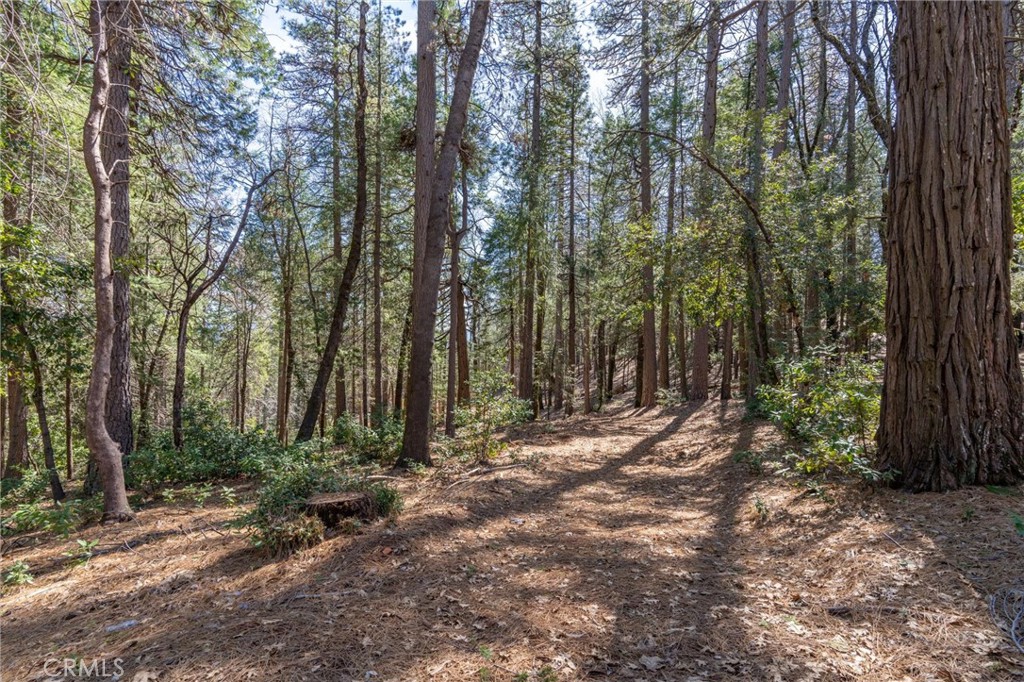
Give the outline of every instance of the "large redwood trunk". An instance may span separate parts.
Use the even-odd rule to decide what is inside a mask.
[[[897,6],[897,33],[894,50],[898,113],[892,143],[888,232],[887,347],[879,443],[879,467],[898,471],[896,482],[911,490],[945,490],[969,484],[1004,484],[1019,481],[1024,473],[1024,384],[1011,329],[1009,264],[1012,228],[1002,9],[1001,3],[943,2],[907,2]]]

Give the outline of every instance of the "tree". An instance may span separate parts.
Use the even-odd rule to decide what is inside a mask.
[[[94,192],[94,284],[96,315],[96,338],[86,406],[86,435],[90,451],[99,471],[104,495],[104,521],[129,521],[134,515],[128,503],[119,445],[111,438],[105,422],[106,402],[111,370],[111,356],[115,332],[114,291],[111,252],[111,241],[114,217],[112,202],[112,175],[104,160],[101,145],[103,120],[108,107],[111,88],[108,44],[109,0],[91,0],[89,25],[93,48],[93,77],[92,94],[83,134],[85,161]]]
[[[130,457],[134,447],[134,437],[131,392],[130,306],[128,264],[130,234],[129,167],[130,151],[129,136],[132,44],[138,6],[129,0],[111,0],[108,4],[108,18],[110,85],[108,108],[103,118],[101,145],[105,164],[111,174],[111,194],[112,218],[111,252],[113,272],[115,326],[111,358],[111,374],[106,403],[107,431],[118,444],[124,458]]]
[[[343,271],[335,292],[335,304],[327,340],[318,368],[317,373],[296,438],[297,442],[307,441],[312,437],[326,394],[327,387],[340,346],[352,290],[361,257],[367,209],[367,174],[366,105],[368,96],[365,61],[367,50],[366,18],[369,5],[365,2],[360,2],[359,35],[357,51],[357,85],[358,89],[355,118],[356,155],[357,159],[356,202],[348,254]]]
[[[448,117],[430,184],[430,211],[423,240],[422,263],[418,281],[413,288],[414,297],[407,409],[399,465],[415,463],[430,464],[429,440],[431,404],[431,366],[439,284],[445,237],[449,222],[450,200],[456,163],[468,116],[468,107],[478,61],[484,38],[490,6],[489,0],[475,0],[466,41],[458,65]],[[432,13],[425,13],[428,21],[432,21]],[[417,173],[417,181],[424,179]],[[421,58],[420,67],[425,63]]]
[[[641,210],[640,217],[642,228],[647,234],[648,249],[641,268],[643,311],[642,331],[643,345],[643,361],[641,406],[652,407],[656,404],[657,374],[657,357],[655,335],[655,296],[653,263],[654,253],[651,172],[650,143],[650,103],[651,53],[648,2],[641,0],[641,20],[640,107],[640,158]]]
[[[894,52],[897,115],[892,137],[888,222],[885,372],[878,443],[880,467],[895,473],[897,482],[908,489],[942,491],[965,485],[1014,483],[1024,478],[1024,385],[1011,326],[1009,268],[1012,234],[1009,140],[1007,121],[1003,9],[1000,3],[917,2],[898,4]]]
[[[184,296],[178,316],[174,380],[172,403],[172,435],[175,448],[180,449],[184,446],[183,425],[183,413],[186,375],[185,368],[191,312],[198,301],[222,276],[247,226],[258,192],[277,173],[276,169],[250,185],[239,222],[230,241],[219,259],[214,257],[215,218],[210,215],[202,232],[201,254],[196,265],[192,268],[187,260],[189,249],[184,252],[180,268],[184,289]]]

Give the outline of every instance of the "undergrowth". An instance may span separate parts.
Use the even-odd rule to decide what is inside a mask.
[[[257,495],[255,506],[249,511],[240,514],[235,524],[249,529],[253,545],[277,556],[284,555],[313,546],[323,540],[325,528],[320,520],[305,513],[306,502],[315,494],[349,491],[365,491],[373,495],[375,516],[394,517],[402,510],[403,501],[399,491],[384,484],[349,475],[329,464],[321,462],[296,462],[288,463],[267,476]]]
[[[838,472],[855,475],[869,482],[890,481],[895,472],[879,472],[870,466],[879,416],[881,364],[847,357],[840,362],[832,349],[820,348],[803,358],[777,363],[778,384],[760,386],[757,394],[759,411],[774,423],[796,444],[796,448],[783,453],[783,459],[793,470],[810,475]],[[748,455],[748,465],[761,470],[762,462],[753,463]]]

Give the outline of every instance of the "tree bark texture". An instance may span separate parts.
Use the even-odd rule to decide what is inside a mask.
[[[894,46],[897,104],[890,168],[886,319],[887,343],[879,439],[879,467],[899,472],[895,482],[912,490],[945,490],[971,484],[1010,484],[1024,477],[1024,386],[1011,323],[1009,265],[1012,246],[1011,194],[1002,3],[944,2],[910,2],[897,5],[897,34]]]

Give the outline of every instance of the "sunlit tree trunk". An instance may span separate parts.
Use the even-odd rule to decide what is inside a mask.
[[[648,246],[641,269],[643,312],[642,328],[643,348],[640,404],[645,407],[653,407],[656,403],[658,368],[656,340],[655,306],[653,221],[651,175],[650,141],[649,137],[651,61],[650,33],[647,0],[642,0],[640,4],[641,20],[640,110],[640,185],[641,221],[648,236],[647,242]]]
[[[129,142],[130,92],[132,80],[130,74],[135,9],[129,0],[110,0],[107,4],[108,59],[110,72],[110,88],[107,109],[103,117],[101,144],[104,164],[110,175],[112,216],[111,253],[113,270],[114,308],[115,325],[111,357],[111,373],[106,402],[107,431],[120,448],[124,458],[130,457],[134,447],[131,390],[130,339],[131,335],[128,263],[130,240],[129,167],[130,149]]]
[[[542,219],[542,210],[540,206],[541,132],[542,27],[541,0],[534,0],[533,82],[531,94],[531,138],[528,174],[526,230],[526,257],[522,312],[523,318],[519,372],[519,398],[531,402],[534,417],[539,416],[539,390],[535,377],[535,352],[534,341],[535,292],[537,273],[537,245]]]

